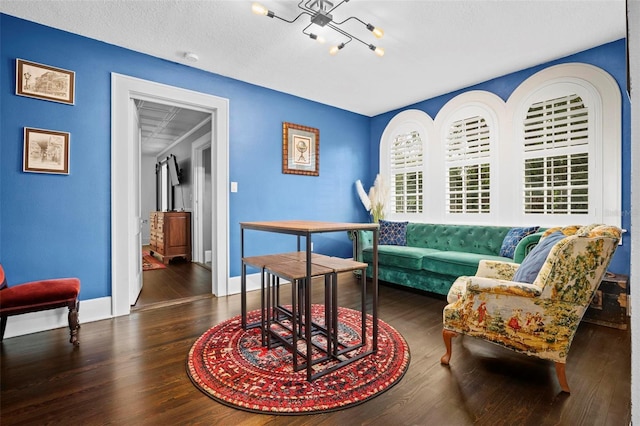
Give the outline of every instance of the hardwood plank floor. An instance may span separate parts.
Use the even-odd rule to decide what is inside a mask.
[[[170,261],[165,269],[148,270],[143,272],[143,288],[132,310],[148,309],[177,303],[181,303],[203,297],[211,297],[211,270],[200,264],[186,261],[180,258],[175,258]],[[150,246],[143,246],[143,250],[150,250]]]
[[[444,352],[441,334],[443,299],[384,285],[380,285],[380,317],[403,334],[411,349],[411,362],[405,377],[394,387],[372,400],[351,408],[331,413],[301,416],[279,416],[249,413],[220,404],[197,390],[185,372],[186,356],[193,342],[211,326],[240,313],[240,295],[204,299],[133,313],[129,316],[83,324],[80,333],[81,344],[77,349],[68,343],[68,330],[60,329],[6,339],[1,346],[1,378],[0,413],[2,425],[81,424],[86,425],[103,424],[136,425],[144,424],[301,425],[628,425],[630,421],[630,332],[586,323],[580,325],[568,358],[567,375],[572,394],[561,394],[552,363],[517,354],[492,344],[464,336],[454,339],[451,367],[442,366],[438,360]],[[341,275],[339,301],[341,306],[356,307],[358,302],[358,283],[350,274]],[[248,308],[259,309],[259,291],[248,294]],[[320,298],[321,285],[314,287],[314,297]]]

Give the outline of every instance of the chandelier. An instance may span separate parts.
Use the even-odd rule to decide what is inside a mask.
[[[306,35],[312,39],[322,43],[326,40],[322,37],[309,31],[311,26],[315,24],[320,27],[328,27],[346,37],[349,40],[331,47],[329,51],[330,55],[335,55],[351,41],[356,40],[366,46],[381,58],[384,54],[384,49],[366,42],[344,30],[340,26],[351,20],[355,20],[361,23],[378,38],[382,37],[384,33],[381,29],[363,21],[355,16],[350,17],[341,22],[334,22],[332,12],[344,3],[346,3],[350,0],[343,0],[334,6],[334,3],[328,0],[301,0],[297,7],[302,11],[292,20],[288,20],[276,15],[273,11],[269,10],[258,3],[253,3],[252,8],[253,13],[266,16],[272,18],[277,18],[288,23],[293,23],[298,20],[301,16],[306,15],[310,16],[310,23],[301,31]]]

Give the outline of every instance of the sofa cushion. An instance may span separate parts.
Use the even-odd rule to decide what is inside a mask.
[[[408,221],[400,222],[396,222],[383,220],[379,220],[380,229],[379,234],[380,232],[379,245],[391,245],[406,246],[406,230]]]
[[[501,256],[513,259],[514,257],[515,250],[518,244],[524,237],[534,233],[539,230],[539,226],[533,226],[531,227],[517,227],[511,228],[503,240],[500,252],[500,256]]]
[[[390,266],[421,271],[423,263],[423,257],[429,253],[435,252],[437,250],[414,247],[383,245],[378,245],[378,264],[381,266]],[[373,260],[372,248],[370,247],[363,250],[363,261],[371,264]]]
[[[513,281],[527,283],[533,283],[543,265],[546,260],[549,253],[554,245],[566,236],[560,231],[556,231],[540,240],[540,241],[525,258],[514,275]]]
[[[474,253],[447,251],[435,251],[430,253],[426,253],[423,260],[422,269],[441,274],[453,276],[468,276],[475,275],[479,262],[483,259],[503,261],[510,261],[510,259],[498,256],[494,256]]]

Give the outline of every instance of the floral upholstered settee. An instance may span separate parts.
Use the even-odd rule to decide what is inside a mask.
[[[565,364],[572,340],[585,311],[600,283],[621,237],[621,229],[605,225],[590,225],[583,227],[576,226],[547,229],[538,243],[521,264],[491,261],[482,261],[475,276],[460,277],[451,288],[448,295],[449,304],[443,309],[443,335],[446,351],[440,362],[449,364],[451,353],[451,339],[459,333],[481,338],[518,352],[555,362],[556,372],[562,391],[569,392],[565,371]]]

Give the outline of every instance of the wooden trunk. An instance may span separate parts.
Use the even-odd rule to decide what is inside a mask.
[[[627,295],[628,277],[624,275],[618,274],[607,273],[603,279],[590,305],[584,315],[583,320],[592,323],[620,329],[627,329],[628,324],[627,309]]]

